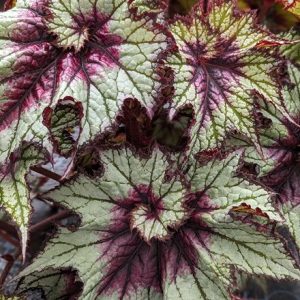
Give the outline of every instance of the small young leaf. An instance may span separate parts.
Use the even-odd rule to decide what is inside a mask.
[[[80,135],[81,129],[81,120],[83,116],[82,107],[81,102],[75,102],[72,97],[66,97],[63,99],[59,100],[57,104],[54,109],[49,107],[44,110],[43,117],[43,122],[45,126],[49,129],[52,141],[53,146],[55,151],[64,156],[68,156],[72,152],[76,146]]]
[[[168,5],[168,1],[166,0],[131,0],[129,1],[130,5],[130,8],[135,10],[135,13],[139,16],[143,15],[144,14],[150,14],[158,16],[160,16],[166,13]]]

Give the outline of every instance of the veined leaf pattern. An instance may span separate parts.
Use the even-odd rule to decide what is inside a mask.
[[[159,78],[156,74],[156,68],[159,56],[167,46],[167,37],[153,22],[150,18],[135,18],[130,11],[126,0],[96,1],[74,0],[62,1],[56,0],[43,2],[22,0],[12,9],[0,14],[0,76],[1,86],[0,127],[2,138],[0,144],[0,162],[5,161],[11,152],[15,150],[23,140],[42,142],[47,147],[47,129],[42,126],[42,113],[45,107],[55,105],[59,99],[69,96],[82,103],[84,116],[82,123],[82,131],[80,143],[87,141],[112,123],[125,98],[136,97],[150,109],[154,104],[154,97],[159,88]]]
[[[262,182],[273,189],[277,193],[278,207],[280,208],[293,237],[300,248],[299,227],[300,222],[299,213],[299,205],[300,203],[298,183],[300,175],[298,171],[299,165],[299,156],[300,152],[299,145],[300,104],[299,106],[300,92],[300,55],[300,48],[299,44],[295,44],[281,47],[280,52],[286,59],[279,69],[279,73],[282,87],[283,102],[289,114],[289,118],[278,110],[275,106],[260,99],[258,110],[259,117],[257,121],[260,125],[260,142],[262,146],[262,151],[263,157],[246,141],[244,141],[244,159],[246,162],[257,166],[257,175]],[[287,35],[290,40],[299,40],[299,35],[294,32]]]
[[[46,153],[38,146],[34,145],[24,144],[20,150],[12,154],[9,163],[5,165],[5,167],[0,175],[0,206],[4,208],[18,226],[21,233],[21,241],[23,257],[25,257],[25,253],[27,244],[29,219],[31,211],[30,196],[30,190],[26,178],[31,166],[38,164],[46,160]]]
[[[230,212],[233,207],[245,204],[261,209],[274,222],[281,222],[281,217],[272,205],[269,192],[234,175],[239,159],[238,155],[231,155],[222,160],[215,160],[200,168],[195,162],[187,176],[191,184],[190,189],[175,177],[168,178],[168,161],[158,150],[149,158],[141,159],[129,150],[109,150],[101,154],[101,158],[104,168],[104,176],[94,180],[81,175],[47,194],[48,198],[75,211],[81,218],[81,225],[75,233],[62,228],[49,242],[44,252],[37,257],[33,263],[21,273],[25,278],[22,284],[28,288],[28,279],[49,268],[71,268],[76,270],[83,283],[83,289],[80,299],[142,299],[146,298],[159,299],[230,299],[227,288],[231,284],[230,266],[234,265],[240,269],[255,274],[266,274],[279,278],[288,277],[299,278],[300,272],[294,268],[292,259],[287,256],[280,240],[276,239],[272,232],[270,224],[263,224],[259,228],[247,220],[236,221],[232,218]]]
[[[125,98],[132,96],[138,97],[150,110],[154,102],[154,97],[159,89],[159,82],[156,70],[160,54],[167,46],[167,37],[154,23],[150,17],[137,18],[131,13],[126,0],[98,1],[73,0],[64,1],[54,0],[48,1],[20,0],[13,8],[0,14],[0,166],[7,166],[10,155],[16,151],[24,141],[37,143],[50,150],[54,141],[54,149],[63,155],[68,155],[77,142],[82,144],[112,124]],[[26,204],[28,213],[28,191],[24,191],[8,203],[3,195],[0,203],[12,214],[18,225],[22,224],[22,232],[28,222],[28,215],[12,211],[11,206],[18,211]],[[71,98],[82,108],[77,107],[78,117],[71,113],[58,121],[49,117],[50,111],[54,109],[53,117],[62,105],[62,100]],[[7,185],[14,186],[14,180],[7,176],[1,182],[0,189],[5,190]],[[51,138],[47,127],[42,124],[47,113],[50,132]],[[80,128],[80,138],[73,130],[72,126]],[[66,104],[62,109],[63,114],[67,113]],[[60,128],[64,123],[68,128]],[[65,123],[68,116],[69,124]],[[76,141],[75,134],[80,140]]]
[[[272,36],[261,28],[255,25],[255,20],[252,14],[240,14],[236,11],[233,1],[211,1],[207,14],[203,13],[200,1],[189,18],[179,18],[170,28],[176,42],[178,50],[168,57],[167,64],[173,68],[175,73],[175,94],[171,109],[177,109],[184,105],[190,105],[194,108],[196,123],[192,130],[190,150],[193,153],[220,145],[228,133],[235,130],[250,138],[254,143],[258,143],[253,113],[253,102],[251,94],[254,90],[273,103],[280,106],[280,93],[276,79],[272,74],[277,65],[276,59],[258,46],[272,40]]]
[[[169,1],[129,0],[20,0],[7,2],[0,17],[0,205],[9,213],[22,235],[22,249],[24,260],[31,209],[31,197],[36,194],[57,209],[66,208],[68,214],[37,255],[16,278],[20,280],[15,294],[22,298],[39,297],[49,299],[163,299],[202,300],[231,299],[234,282],[233,270],[280,279],[300,279],[298,251],[300,246],[299,221],[299,157],[300,67],[299,34],[292,32],[286,36],[274,35],[257,23],[254,13],[238,11],[235,1],[222,0],[198,1],[188,16],[175,16]],[[53,167],[60,159],[68,163],[58,186],[45,193],[35,187],[33,194],[27,183],[27,174],[33,165],[49,162]],[[80,222],[74,226],[63,226],[74,219]],[[191,8],[192,1],[188,1],[184,14]]]
[[[242,137],[237,138],[234,142],[230,141],[228,142],[239,147],[245,148],[245,161],[259,165],[258,176],[262,177],[275,169],[279,169],[289,163],[297,157],[297,148],[299,143],[298,132],[298,128],[300,121],[300,104],[299,106],[300,92],[299,88],[300,80],[300,43],[291,44],[280,47],[280,54],[285,59],[281,63],[277,71],[282,91],[282,102],[287,110],[285,114],[273,104],[268,102],[260,97],[255,96],[256,100],[255,111],[255,123],[258,130],[259,142],[261,146],[261,153],[255,151],[250,140]],[[299,34],[292,32],[284,37],[292,42],[299,40]]]

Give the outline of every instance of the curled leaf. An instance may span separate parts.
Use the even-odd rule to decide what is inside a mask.
[[[43,113],[43,122],[45,126],[49,129],[52,142],[55,151],[64,156],[68,156],[75,148],[80,135],[81,129],[81,120],[83,116],[82,107],[81,102],[75,102],[72,97],[66,97],[63,99],[59,100],[54,109],[50,107],[46,108]]]

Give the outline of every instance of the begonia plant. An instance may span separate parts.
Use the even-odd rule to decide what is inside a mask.
[[[171,299],[194,300],[239,299],[237,273],[278,279],[300,280],[300,168],[300,35],[297,26],[287,33],[275,34],[259,22],[254,11],[241,11],[235,1],[224,0],[190,1],[186,3],[184,15],[172,14],[171,1],[127,0],[7,0],[0,16],[0,205],[10,218],[19,249],[15,257],[22,260],[22,269],[9,281],[15,287],[9,294],[3,287],[3,299],[94,299]],[[39,223],[35,222],[35,200],[48,204],[55,213]],[[36,233],[51,223],[55,226],[38,243],[34,242]],[[280,1],[297,16],[296,1],[289,5]],[[187,14],[192,2],[196,2]]]

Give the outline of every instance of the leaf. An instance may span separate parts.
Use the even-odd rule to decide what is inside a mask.
[[[299,175],[299,146],[300,140],[299,135],[300,113],[300,107],[299,103],[300,95],[300,73],[298,51],[299,53],[299,44],[283,46],[280,50],[286,59],[285,63],[280,66],[279,73],[282,86],[283,102],[289,114],[289,118],[272,105],[260,100],[260,111],[261,119],[268,118],[270,126],[260,129],[260,143],[262,147],[264,159],[257,153],[253,147],[250,147],[245,144],[245,153],[244,160],[248,163],[252,163],[259,167],[258,177],[260,181],[274,190],[277,196],[278,201],[277,205],[281,211],[287,225],[296,244],[300,247],[300,241],[298,229],[300,223],[299,212],[300,195],[298,191]],[[290,40],[296,40],[300,37],[294,33],[289,33]]]
[[[123,127],[123,130],[126,135],[126,141],[135,146],[137,149],[149,146],[151,143],[151,120],[149,116],[145,107],[141,106],[140,102],[136,99],[132,99],[128,98],[124,102],[122,106],[121,114],[117,118],[118,123]]]
[[[296,142],[290,129],[289,126],[286,126],[288,122],[281,112],[273,105],[261,100],[256,113],[256,124],[261,128],[258,128],[260,145],[262,146],[261,153],[258,153],[251,142],[242,138],[238,138],[237,145],[242,147],[244,150],[244,159],[247,163],[251,163],[257,166],[257,174],[259,177],[263,177],[275,169],[280,168],[290,163],[294,156],[292,150]],[[268,123],[269,125],[265,127],[262,123]],[[293,91],[288,87],[289,92]],[[274,183],[276,186],[276,177]],[[292,126],[295,130],[295,126]]]
[[[280,49],[281,54],[283,55],[290,60],[295,63],[300,63],[300,44],[299,39],[300,41],[300,37],[299,33],[296,32],[298,31],[293,31],[291,32],[284,37],[292,42],[290,45],[288,45],[282,46]],[[293,43],[293,41],[298,41],[298,43]]]
[[[41,290],[40,297],[44,297],[41,299],[73,299],[80,293],[81,289],[81,283],[78,279],[77,273],[70,270],[58,270],[47,269],[37,274],[33,274],[27,278],[28,282],[29,282],[28,286],[23,286],[24,292],[26,296],[30,299],[30,292],[35,291]],[[33,299],[38,299],[37,296]],[[28,288],[29,285],[32,288]]]
[[[186,146],[188,137],[188,129],[192,121],[193,113],[190,108],[185,108],[177,111],[171,122],[168,117],[168,110],[160,107],[151,119],[145,107],[141,106],[140,102],[135,99],[128,98],[124,101],[120,115],[117,118],[117,122],[119,126],[119,133],[108,140],[112,144],[124,143],[124,136],[125,134],[126,141],[137,149],[145,152],[149,152],[155,141],[159,144],[169,149],[178,151]]]
[[[257,134],[254,123],[252,92],[255,91],[265,97],[270,102],[280,106],[280,91],[272,70],[278,65],[276,59],[258,46],[268,42],[272,43],[273,36],[255,24],[255,19],[251,13],[237,13],[233,1],[212,1],[207,15],[201,11],[201,1],[189,18],[179,18],[171,27],[171,31],[177,44],[178,50],[168,57],[167,64],[173,68],[175,73],[175,95],[171,105],[173,110],[185,105],[191,105],[195,112],[196,123],[191,133],[192,139],[189,152],[196,153],[201,150],[219,146],[229,132],[236,130],[251,139],[254,143],[258,144]]]
[[[22,149],[17,153],[15,153],[11,156],[10,163],[6,165],[3,173],[0,173],[0,206],[4,208],[19,227],[22,237],[21,242],[23,258],[25,258],[25,255],[28,233],[29,220],[31,211],[29,186],[26,180],[26,176],[29,171],[30,166],[40,163],[46,159],[45,152],[35,145],[30,146],[28,145],[23,145]]]
[[[278,0],[276,1],[284,5],[285,9],[287,9],[287,10],[295,15],[300,18],[300,2],[297,0]]]
[[[252,274],[268,274],[275,277],[286,272],[286,258],[283,254],[281,242],[271,237],[270,233],[259,232],[253,227],[241,222],[236,222],[231,218],[229,213],[234,207],[238,207],[244,204],[268,210],[268,215],[277,218],[267,192],[260,188],[234,176],[234,172],[239,158],[230,155],[226,160],[210,162],[204,167],[192,167],[188,173],[191,180],[191,189],[195,194],[195,199],[189,205],[194,208],[193,217],[200,224],[201,236],[194,233],[194,244],[197,240],[199,255],[202,259],[202,263],[189,277],[185,274],[170,284],[169,290],[173,298],[188,299],[223,299],[228,299],[221,282],[227,280],[227,287],[229,278],[229,265]],[[208,266],[213,269],[214,273],[207,272]],[[273,247],[270,252],[265,250],[269,247]],[[288,263],[290,270],[292,270],[292,264]]]
[[[16,297],[11,297],[5,296],[0,294],[0,300],[22,300],[22,298]]]
[[[299,249],[300,249],[300,233],[299,231],[300,219],[299,215],[300,211],[300,192],[299,188],[300,178],[300,174],[298,168],[300,166],[294,166],[289,172],[288,177],[287,175],[285,182],[278,189],[278,194],[280,201],[280,205],[283,212],[285,219],[286,217],[286,222]]]
[[[43,115],[43,122],[45,126],[49,129],[54,149],[57,152],[61,155],[66,156],[70,155],[75,148],[80,135],[81,129],[81,120],[83,116],[81,102],[75,102],[72,97],[66,97],[63,99],[59,100],[57,104],[54,109],[48,107],[44,110]]]
[[[114,271],[115,266],[109,262],[110,258],[106,254],[109,247],[111,251],[117,251],[115,256],[116,266],[124,263],[121,254],[130,261],[130,255],[134,254],[136,243],[141,249],[141,259],[146,265],[142,266],[137,257],[132,259],[137,261],[137,267],[133,265],[134,271],[128,270],[130,278],[139,281],[135,284],[149,285],[150,293],[155,297],[156,291],[159,287],[159,281],[152,273],[156,268],[154,259],[147,262],[147,251],[156,251],[148,246],[152,237],[156,237],[160,240],[166,239],[168,235],[167,226],[175,226],[184,216],[184,211],[180,201],[184,195],[183,185],[174,179],[170,184],[163,183],[167,163],[160,152],[148,160],[141,160],[137,158],[129,151],[124,150],[120,152],[110,151],[103,154],[102,159],[105,169],[105,173],[101,180],[93,180],[83,175],[66,185],[66,189],[60,195],[60,191],[55,191],[47,196],[54,198],[58,202],[76,211],[80,215],[82,220],[81,229],[73,234],[63,229],[57,239],[66,238],[69,242],[71,253],[74,245],[78,243],[78,251],[73,252],[77,259],[87,261],[80,263],[82,267],[86,266],[88,270],[78,269],[79,275],[84,284],[82,298],[89,297],[94,298],[97,294],[99,289],[103,288],[103,294],[112,293],[115,286],[120,280],[120,285],[124,285],[124,292],[129,293],[133,282],[126,288],[126,278]],[[55,260],[67,267],[69,252],[64,255],[62,255],[51,262],[52,267],[57,267]],[[103,274],[107,262],[112,270],[114,282],[105,287],[110,275],[107,269]],[[148,290],[144,290],[136,293],[142,298]],[[147,268],[152,269],[149,273],[149,279],[144,272]],[[91,277],[97,281],[97,286],[90,282]],[[129,222],[131,222],[134,231],[132,235]],[[89,255],[84,255],[85,251],[92,251]],[[151,286],[151,278],[153,278],[153,290]],[[122,289],[118,289],[117,294],[122,293]],[[122,273],[126,274],[126,265]],[[84,196],[81,190],[84,186]],[[54,242],[54,248],[56,243],[53,239],[50,243]],[[160,216],[155,218],[156,212]],[[84,231],[84,236],[79,237]],[[41,269],[45,268],[42,263]],[[112,226],[117,226],[114,230]],[[110,226],[112,231],[110,236]],[[102,256],[101,260],[97,259]]]
[[[249,142],[244,142],[245,152],[245,161],[254,163],[260,167],[258,176],[262,177],[273,171],[275,172],[275,176],[270,176],[266,180],[267,184],[276,186],[280,180],[284,179],[288,170],[288,166],[291,166],[297,159],[297,154],[299,151],[299,141],[300,107],[299,103],[300,95],[300,76],[299,57],[300,49],[298,44],[282,46],[280,51],[286,60],[279,66],[278,73],[282,88],[283,104],[286,108],[287,113],[282,113],[276,106],[261,99],[258,100],[258,104],[255,121],[259,131],[259,138],[263,156],[252,147]],[[294,33],[290,33],[288,37],[291,41],[298,40],[299,36]],[[268,126],[263,126],[263,123],[268,124]]]
[[[164,21],[163,15],[166,13],[168,5],[168,1],[164,0],[131,0],[129,2],[130,4],[130,8],[134,10],[135,10],[135,14],[139,16],[147,14],[157,15],[159,21],[162,22]]]
[[[59,100],[69,96],[82,103],[84,116],[82,123],[82,132],[79,143],[83,143],[111,125],[124,100],[128,97],[136,97],[151,110],[160,85],[156,70],[158,58],[167,46],[167,37],[149,17],[137,18],[131,14],[126,0],[92,1],[84,1],[84,6],[78,1],[31,1],[19,0],[15,8],[0,14],[0,129],[2,138],[0,142],[0,162],[4,162],[14,150],[18,148],[22,141],[35,141],[49,147],[48,130],[42,126],[42,114],[44,109],[49,106],[53,108]]]
[[[91,179],[82,175],[49,192],[44,196],[76,212],[81,218],[81,224],[77,231],[71,232],[64,228],[60,228],[57,234],[51,239],[43,252],[20,275],[23,279],[23,286],[30,288],[30,278],[36,277],[35,285],[42,285],[39,273],[49,268],[55,269],[70,268],[78,271],[78,275],[83,283],[83,290],[79,299],[205,299],[231,299],[227,287],[232,283],[230,270],[231,264],[253,274],[265,274],[279,278],[287,276],[299,278],[300,272],[294,269],[292,259],[288,257],[280,241],[275,238],[271,232],[257,230],[255,226],[232,219],[229,213],[231,209],[244,203],[260,209],[276,222],[282,221],[276,210],[272,207],[269,193],[259,186],[253,185],[234,175],[239,159],[235,154],[221,161],[216,160],[200,168],[194,161],[186,179],[190,179],[191,189],[187,188],[176,176],[168,176],[169,165],[164,155],[157,150],[150,158],[140,158],[127,149],[122,150],[109,150],[102,153],[101,160],[105,169],[102,178]]]

